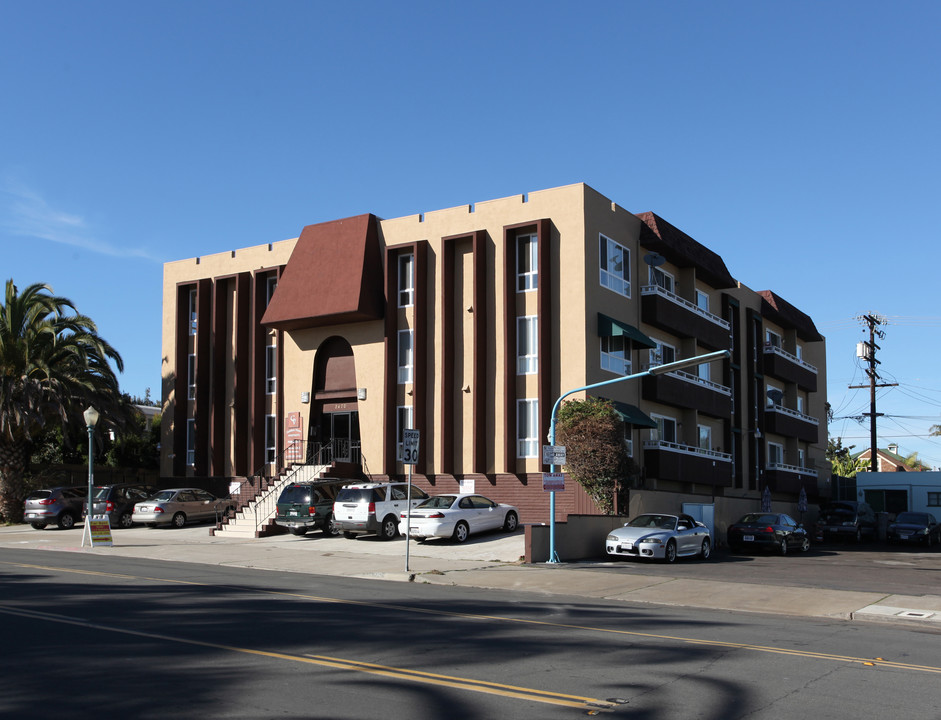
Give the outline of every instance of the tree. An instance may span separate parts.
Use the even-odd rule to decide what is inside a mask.
[[[842,444],[842,438],[829,438],[826,453],[826,457],[831,463],[833,475],[846,478],[852,478],[859,472],[868,470],[871,460],[861,458],[857,455],[853,455],[852,451],[855,445],[844,448]]]
[[[11,278],[6,284],[4,303],[0,308],[0,520],[13,523],[23,520],[24,478],[33,446],[49,425],[61,424],[63,441],[67,443],[71,430],[83,426],[82,411],[92,404],[102,413],[103,425],[124,426],[129,414],[122,408],[117,378],[111,364],[123,372],[123,362],[117,351],[97,334],[97,326],[91,318],[78,313],[70,300],[53,294],[52,288],[43,284],[31,284],[20,293]]]
[[[630,462],[624,442],[623,421],[609,401],[597,398],[589,398],[585,400],[574,400],[563,403],[559,410],[557,424],[557,435],[559,443],[566,446],[566,470],[585,490],[602,512],[612,515],[614,504],[614,496],[619,480],[629,473]]]

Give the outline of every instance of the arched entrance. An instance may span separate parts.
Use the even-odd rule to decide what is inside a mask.
[[[312,402],[308,441],[308,462],[321,463],[341,462],[362,464],[356,382],[355,361],[350,344],[342,337],[334,336],[325,340],[317,350],[312,379]]]

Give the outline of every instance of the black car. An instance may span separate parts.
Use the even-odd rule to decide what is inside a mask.
[[[865,539],[875,539],[877,532],[877,522],[875,514],[871,507],[865,502],[853,501],[835,501],[822,507],[820,513],[817,525],[817,538],[822,541],[836,539],[852,540],[858,543]]]
[[[70,487],[56,487],[34,491],[26,497],[24,511],[24,519],[35,529],[43,529],[49,524],[55,524],[61,529],[71,529],[82,516],[83,500],[87,499],[87,486],[72,486]]]
[[[810,549],[810,540],[804,527],[788,515],[771,513],[748,513],[727,529],[727,544],[734,553],[760,549],[774,551],[786,556],[788,551],[794,549],[806,552]]]
[[[141,484],[114,484],[116,485],[97,486],[93,488],[92,505],[93,509],[92,516],[107,516],[112,528],[129,528],[133,526],[132,516],[135,503],[145,500],[158,492],[158,488],[154,486]],[[87,500],[83,505],[83,512],[87,512]]]
[[[890,523],[887,530],[887,540],[891,543],[916,543],[923,544],[930,548],[936,543],[941,543],[941,527],[933,514],[926,512],[903,512],[898,514],[894,522]]]
[[[340,533],[333,520],[333,506],[339,488],[338,484],[312,481],[292,483],[284,488],[277,502],[276,524],[289,529],[295,535],[303,535],[310,529],[321,529],[325,535],[334,536]]]

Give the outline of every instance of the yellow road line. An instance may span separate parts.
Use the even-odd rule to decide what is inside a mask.
[[[330,604],[358,606],[419,614],[474,620],[495,621],[560,629],[567,629],[658,640],[666,640],[681,643],[750,651],[873,666],[941,674],[941,667],[888,661],[880,658],[865,658],[749,644],[642,632],[492,615],[475,614],[358,600],[348,600],[291,592],[268,590],[261,588],[217,585],[209,583],[117,574],[93,571],[0,561],[0,565],[120,578],[233,589],[277,596],[289,597]]]

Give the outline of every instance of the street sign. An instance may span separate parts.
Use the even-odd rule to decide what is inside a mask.
[[[566,447],[557,445],[543,445],[543,463],[547,465],[566,465]]]
[[[402,463],[410,465],[416,465],[418,460],[420,441],[420,431],[416,429],[404,429],[403,434]]]
[[[564,491],[564,475],[561,473],[543,473],[543,490],[547,492],[553,492]]]

